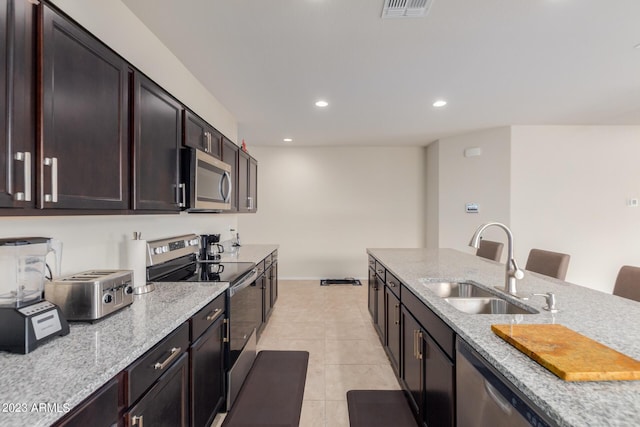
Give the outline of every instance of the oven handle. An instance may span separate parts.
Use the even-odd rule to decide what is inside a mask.
[[[236,293],[252,284],[258,277],[257,268],[255,268],[236,284],[230,288],[230,298]]]

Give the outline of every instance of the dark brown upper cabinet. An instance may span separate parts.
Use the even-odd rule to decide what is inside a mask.
[[[42,10],[41,50],[42,54],[42,129],[40,138],[41,148],[38,160],[40,167],[39,198],[38,207],[68,209],[129,209],[129,145],[128,141],[129,93],[128,65],[124,60],[76,24],[44,4]]]
[[[245,213],[252,213],[257,211],[257,160],[252,157],[241,149],[239,152],[238,171],[238,212]]]
[[[221,148],[222,134],[202,119],[192,112],[184,109],[184,145],[193,148],[199,149],[221,160]]]
[[[139,210],[179,212],[183,187],[179,185],[179,149],[182,137],[182,105],[172,97],[166,91],[139,72],[134,72],[134,120],[134,180],[135,184],[133,209]]]
[[[230,165],[232,169],[230,174],[232,186],[232,192],[230,201],[231,205],[231,209],[227,212],[238,212],[238,169],[239,147],[225,137],[223,137],[222,146],[222,161]]]
[[[34,207],[36,198],[35,189],[35,93],[35,6],[24,0],[2,0],[0,4],[0,155],[0,207]]]

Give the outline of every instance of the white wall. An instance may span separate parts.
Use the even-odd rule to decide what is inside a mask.
[[[426,171],[425,175],[426,183],[426,195],[425,199],[426,203],[425,210],[426,215],[425,222],[426,234],[425,247],[433,249],[439,247],[439,228],[440,224],[439,215],[439,150],[440,142],[436,141],[425,148],[425,163]]]
[[[253,147],[250,153],[259,159],[258,179],[258,213],[249,215],[239,215],[238,225],[242,240],[246,242],[280,244],[280,276],[287,278],[321,278],[366,277],[366,247],[422,247],[424,239],[424,169],[423,148],[345,147]]]
[[[640,198],[640,126],[514,126],[512,130],[511,191],[513,230],[519,244],[515,255],[524,262],[530,248],[536,247],[571,254],[571,259],[567,276],[568,281],[611,293],[620,266],[625,264],[640,265],[640,208],[626,207],[627,198]]]
[[[52,0],[53,3],[136,67],[190,108],[214,126],[232,141],[237,142],[237,123],[235,117],[211,94],[204,87],[160,40],[119,0]]]
[[[120,266],[120,243],[130,238],[133,231],[143,231],[143,237],[150,240],[185,233],[222,233],[224,238],[230,238],[228,228],[237,226],[237,215],[179,215],[39,217],[0,217],[0,237],[32,236],[37,235],[58,238],[64,242],[62,269],[63,274],[94,268],[116,268]],[[124,4],[117,0],[54,0],[54,3],[125,58],[214,125],[234,141],[237,136],[237,124],[234,117],[222,106],[141,22]]]
[[[438,157],[438,180],[437,184],[438,194],[438,214],[436,218],[427,217],[427,229],[435,228],[433,221],[437,221],[438,237],[437,242],[428,242],[428,247],[448,247],[475,254],[475,250],[468,246],[469,241],[477,227],[486,222],[497,221],[509,224],[510,220],[510,127],[500,127],[438,140],[437,150],[432,153]],[[496,229],[488,229],[484,236],[489,240],[506,241],[504,233]],[[464,157],[465,148],[479,147],[483,151],[479,157]],[[479,205],[479,213],[465,213],[465,203],[475,203]],[[434,197],[433,190],[436,186],[430,182],[428,200]],[[433,163],[432,158],[429,165]]]

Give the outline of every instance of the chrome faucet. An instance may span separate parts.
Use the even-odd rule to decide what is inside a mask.
[[[471,239],[469,246],[473,247],[477,249],[480,245],[481,236],[484,230],[492,226],[498,227],[505,231],[507,235],[507,246],[508,252],[507,257],[504,288],[496,286],[496,288],[500,289],[509,294],[525,300],[528,299],[529,295],[517,294],[516,281],[524,277],[524,272],[518,266],[514,257],[513,244],[513,235],[510,229],[504,224],[496,222],[492,222],[481,225],[475,232]]]

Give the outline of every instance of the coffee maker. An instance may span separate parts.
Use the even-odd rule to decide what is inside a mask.
[[[50,302],[43,299],[44,284],[48,267],[46,257],[48,253],[55,252],[55,273],[59,275],[62,249],[61,242],[48,238],[38,237],[0,239],[0,350],[23,354],[31,352],[41,344],[56,336],[61,336],[69,334],[69,327],[59,308]]]
[[[220,234],[206,234],[201,236],[200,261],[219,262],[221,258],[221,255],[224,251],[224,247],[219,243],[220,239]]]

